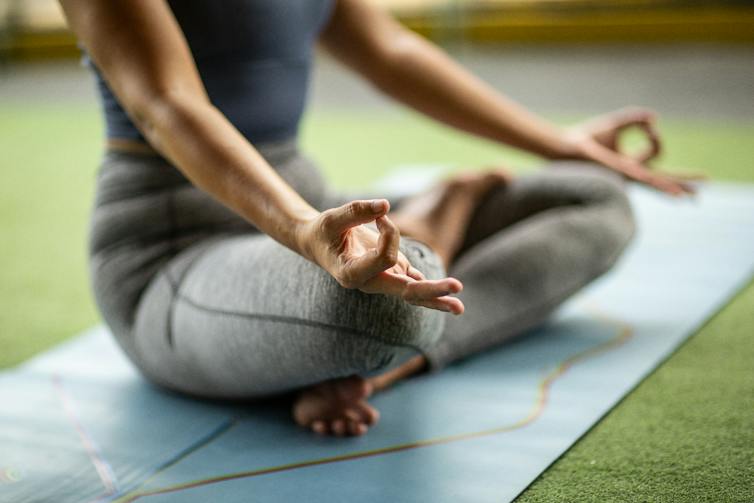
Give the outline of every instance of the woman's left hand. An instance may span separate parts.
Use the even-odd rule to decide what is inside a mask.
[[[674,175],[652,171],[647,163],[657,157],[663,148],[656,126],[656,113],[648,109],[635,107],[628,107],[593,118],[566,129],[567,142],[574,153],[574,157],[594,161],[633,180],[674,196],[695,194],[695,188],[688,182],[704,178],[699,176]],[[631,155],[620,150],[619,140],[620,134],[630,127],[639,127],[650,144],[646,150],[637,155]]]

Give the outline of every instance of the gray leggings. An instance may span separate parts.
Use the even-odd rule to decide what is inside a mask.
[[[90,265],[93,291],[101,314],[127,355],[152,382],[193,395],[223,398],[254,398],[285,392],[317,381],[354,374],[367,375],[387,369],[416,354],[425,354],[433,372],[456,360],[499,344],[543,322],[560,303],[611,267],[634,233],[634,221],[620,180],[598,167],[571,162],[516,179],[510,186],[493,191],[475,211],[460,254],[447,273],[434,253],[421,242],[402,237],[401,249],[415,266],[432,279],[452,275],[465,283],[461,296],[467,312],[459,317],[407,304],[397,298],[343,289],[324,271],[279,244],[192,185],[178,171],[159,157],[108,152],[100,167],[90,233]],[[314,164],[301,155],[292,141],[257,147],[282,176],[317,209],[331,208],[356,197],[330,192]]]

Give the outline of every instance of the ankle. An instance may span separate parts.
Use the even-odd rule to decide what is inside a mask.
[[[374,392],[381,391],[391,386],[397,382],[410,376],[424,371],[428,367],[426,358],[422,355],[417,355],[394,369],[368,379],[368,383],[372,385]]]

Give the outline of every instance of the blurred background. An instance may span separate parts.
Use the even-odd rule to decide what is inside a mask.
[[[754,5],[749,1],[663,0],[371,0],[391,10],[405,25],[443,46],[465,66],[508,95],[557,123],[567,124],[631,104],[652,107],[660,113],[666,148],[659,167],[705,172],[714,180],[754,181]],[[0,288],[0,368],[8,367],[98,322],[89,294],[85,254],[88,211],[104,135],[91,77],[79,63],[79,52],[55,0],[0,0]],[[537,166],[538,159],[445,129],[388,102],[319,53],[302,134],[303,145],[339,187],[363,187],[394,166],[410,164],[441,164],[456,168],[505,163],[520,172]],[[573,477],[568,464],[559,480]],[[676,491],[689,481],[676,483]]]

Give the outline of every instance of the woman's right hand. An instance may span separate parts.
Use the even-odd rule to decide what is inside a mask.
[[[301,227],[298,240],[302,254],[319,265],[329,273],[345,288],[355,288],[367,293],[377,293],[397,296],[411,304],[462,315],[464,307],[460,299],[450,296],[463,290],[461,282],[453,277],[436,280],[427,280],[423,274],[409,263],[408,259],[399,249],[400,234],[398,228],[387,216],[389,201],[382,199],[352,201],[342,206],[324,211]],[[363,225],[375,221],[379,232]]]

